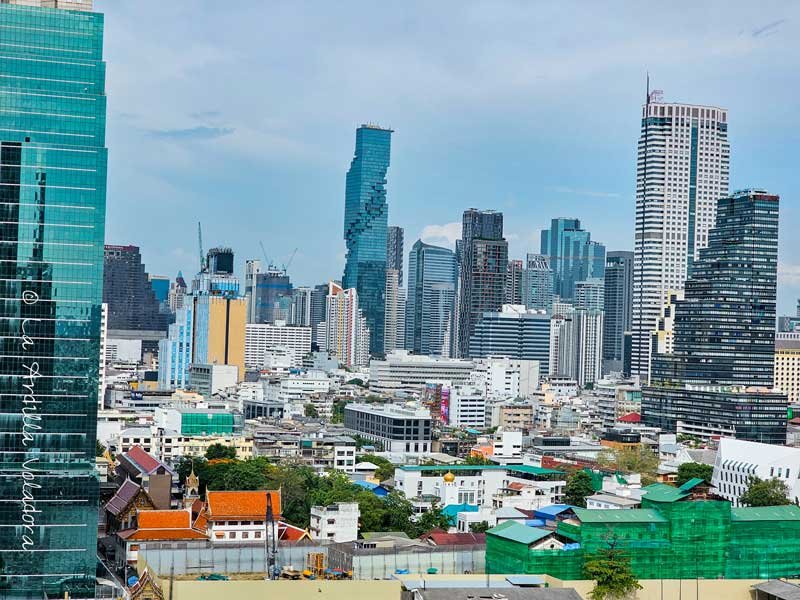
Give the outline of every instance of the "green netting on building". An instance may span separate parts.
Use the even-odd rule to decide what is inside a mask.
[[[181,434],[185,436],[200,435],[222,435],[234,433],[234,428],[235,422],[233,414],[224,413],[198,412],[184,412],[181,416]]]
[[[733,508],[726,501],[690,500],[677,488],[671,490],[653,487],[642,501],[643,509],[623,510],[596,510],[576,509],[577,521],[563,521],[558,524],[555,534],[563,542],[574,545],[568,550],[536,550],[521,537],[515,540],[501,537],[501,532],[488,531],[486,558],[493,572],[545,574],[564,579],[582,577],[583,563],[612,542],[627,553],[636,577],[645,579],[738,578],[767,578],[800,576],[800,508],[794,505],[762,508]]]
[[[790,577],[800,575],[800,508],[794,505],[782,506],[732,509],[730,541],[726,574],[727,578],[763,578]]]

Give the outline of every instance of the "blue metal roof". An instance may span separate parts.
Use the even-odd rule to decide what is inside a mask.
[[[575,508],[574,506],[563,504],[555,504],[535,509],[534,512],[535,516],[541,516],[554,518],[562,513]]]

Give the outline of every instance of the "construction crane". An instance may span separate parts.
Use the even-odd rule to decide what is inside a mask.
[[[201,272],[205,271],[205,259],[203,250],[202,233],[201,224],[198,220],[198,243],[200,263],[200,270]]]
[[[265,269],[268,271],[271,265],[271,262],[267,254],[263,241],[260,240],[259,242],[265,261]]]
[[[299,248],[295,248],[291,254],[289,259],[288,262],[283,265],[283,272],[287,272],[289,267],[293,261],[294,258]]]

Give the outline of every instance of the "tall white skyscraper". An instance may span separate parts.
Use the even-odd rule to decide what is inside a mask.
[[[369,363],[369,330],[359,305],[359,298],[355,288],[344,289],[335,283],[329,282],[329,292],[326,299],[326,320],[318,325],[317,332],[317,340],[320,347],[332,354],[345,366],[363,366]]]
[[[669,290],[683,289],[685,280],[700,249],[707,246],[709,228],[714,227],[717,199],[728,195],[729,179],[728,110],[716,107],[662,102],[660,91],[649,92],[642,110],[641,134],[638,142],[635,248],[634,257],[631,371],[647,380],[650,360],[650,334],[654,330]]]
[[[405,289],[399,286],[401,273],[398,269],[386,268],[386,287],[385,296],[386,300],[384,334],[384,352],[387,354],[395,350],[404,348],[405,340],[405,312],[406,302]]]

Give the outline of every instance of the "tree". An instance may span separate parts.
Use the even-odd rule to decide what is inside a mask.
[[[253,490],[266,489],[267,485],[267,478],[257,464],[251,461],[236,462],[230,466],[222,477],[222,489],[227,490]]]
[[[633,473],[638,473],[642,475],[642,483],[646,485],[655,481],[655,477],[659,462],[658,456],[649,449],[643,446],[640,445],[636,446],[605,450],[598,455],[598,461],[602,467]]]
[[[754,476],[749,479],[747,491],[740,498],[740,502],[745,505],[753,507],[785,505],[792,504],[788,497],[789,491],[788,486],[777,478],[763,480]]]
[[[485,533],[490,527],[489,523],[486,521],[471,523],[469,527],[472,533]]]
[[[495,463],[481,455],[474,455],[470,454],[464,459],[464,464],[469,465],[494,465]]]
[[[215,443],[210,445],[206,451],[205,456],[206,460],[223,459],[236,459],[237,455],[236,447],[229,446],[219,443]]]
[[[572,474],[568,479],[565,487],[564,496],[564,502],[570,505],[586,508],[586,497],[593,495],[595,491],[592,484],[592,477],[585,470],[579,470]]]
[[[345,406],[349,403],[349,400],[335,400],[332,407],[331,423],[342,423],[344,420],[344,410]]]
[[[311,403],[309,403],[304,405],[304,416],[312,418],[319,418],[319,413],[316,407]]]
[[[410,522],[408,526],[405,530],[409,537],[416,538],[425,533],[434,529],[440,529],[447,531],[452,525],[449,519],[435,502],[429,510],[421,514],[416,522]]]
[[[106,451],[106,447],[98,440],[96,440],[96,457],[98,457],[102,456],[105,452]]]
[[[629,559],[618,546],[616,538],[612,537],[607,542],[610,547],[602,549],[588,559],[584,566],[584,573],[587,578],[595,580],[595,586],[589,595],[592,600],[615,600],[633,597],[636,591],[642,589],[631,568]]]
[[[713,473],[713,466],[700,463],[691,462],[687,463],[684,463],[679,466],[677,474],[676,485],[680,486],[692,479],[697,478],[702,479],[708,484],[710,484]]]
[[[375,477],[380,481],[384,481],[393,477],[395,470],[395,465],[390,461],[388,459],[371,454],[365,454],[360,457],[360,462],[369,462],[375,464],[378,468],[375,473]]]

